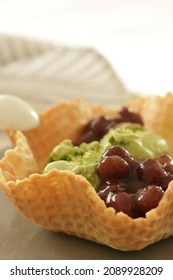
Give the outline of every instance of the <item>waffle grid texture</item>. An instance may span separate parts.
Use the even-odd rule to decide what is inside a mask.
[[[7,131],[15,146],[14,149],[7,151],[0,163],[0,183],[3,190],[12,202],[24,216],[30,219],[43,227],[53,231],[62,232],[80,237],[121,250],[138,250],[167,237],[173,235],[173,181],[169,184],[168,188],[160,202],[157,208],[153,209],[147,213],[145,218],[141,218],[133,219],[122,212],[116,213],[114,209],[105,205],[88,181],[82,175],[75,175],[74,172],[53,170],[46,174],[39,173],[50,152],[54,146],[64,139],[69,138],[73,140],[79,138],[81,131],[81,127],[90,119],[97,115],[104,114],[108,116],[116,115],[117,109],[105,108],[99,105],[91,105],[79,100],[68,102],[61,103],[41,113],[40,114],[40,123],[39,127],[31,131],[23,133],[19,131]],[[163,135],[171,143],[172,139],[171,126],[173,132],[173,121],[171,108],[173,105],[173,96],[169,94],[164,97],[151,97],[139,99],[127,104],[142,114],[147,128],[149,128]]]

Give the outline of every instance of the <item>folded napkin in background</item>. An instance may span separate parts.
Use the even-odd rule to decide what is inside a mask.
[[[114,71],[110,64],[104,57],[92,48],[86,48],[65,46],[42,41],[38,41],[27,38],[22,38],[8,35],[0,34],[0,94],[12,94],[22,98],[31,104],[35,110],[39,111],[62,100],[71,100],[76,98],[80,98],[90,102],[114,106],[122,104],[126,99],[131,97],[129,93],[122,82]],[[0,152],[1,157],[6,148],[9,147],[10,143],[5,134],[1,130],[0,135],[0,143],[1,145]]]
[[[0,94],[3,93],[13,94],[21,97],[32,104],[36,110],[40,110],[61,100],[71,100],[75,98],[81,98],[87,101],[109,105],[120,104],[129,97],[128,92],[124,85],[112,68],[110,64],[103,56],[91,48],[85,48],[64,46],[42,41],[38,41],[31,39],[16,37],[8,35],[0,34]]]

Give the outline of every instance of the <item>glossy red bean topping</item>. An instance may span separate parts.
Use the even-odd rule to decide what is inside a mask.
[[[173,162],[172,158],[168,155],[163,155],[161,156],[156,158],[156,160],[158,160],[161,164],[165,171],[173,174]]]
[[[173,161],[171,157],[167,155],[162,155],[159,157],[148,159],[142,162],[135,160],[128,151],[119,146],[113,146],[105,152],[101,158],[97,171],[101,179],[101,183],[99,187],[98,194],[108,207],[113,207],[118,212],[122,211],[133,218],[144,217],[148,211],[158,206],[159,202],[168,186],[169,182],[173,179]],[[115,118],[109,119],[103,116],[96,117],[87,123],[84,127],[82,137],[76,142],[73,144],[79,145],[83,142],[89,143],[95,140],[99,140],[112,128],[117,126],[122,123],[129,122],[144,125],[141,116],[128,108],[124,107]]]
[[[80,139],[73,144],[78,145],[79,145],[83,142],[89,143],[90,142],[95,140],[99,140],[112,128],[122,123],[129,122],[133,123],[137,123],[143,126],[143,122],[141,116],[129,108],[123,107],[122,109],[115,118],[113,118],[109,119],[103,116],[100,116],[96,117],[87,123],[84,128],[83,131],[82,135]]]
[[[108,156],[103,158],[100,163],[98,168],[100,176],[105,180],[108,180],[116,178],[118,180],[122,180],[128,177],[129,173],[129,166],[127,162],[122,158],[116,155],[111,155],[113,156]]]
[[[160,186],[165,190],[166,190],[168,183],[172,178],[173,180],[173,176],[170,172],[166,171],[164,165],[161,164],[159,160],[160,159],[153,158],[152,159],[148,159],[140,164],[140,166],[137,171],[138,176],[141,181],[144,182],[145,185],[152,184]],[[168,171],[168,168],[167,169]]]
[[[102,190],[100,190],[98,194],[99,194],[100,198],[105,201],[107,207],[113,207],[118,212],[122,211],[132,217],[133,215],[133,205],[132,196],[125,192],[125,189],[119,185],[115,183],[108,183],[105,185],[105,189],[102,185]]]
[[[170,156],[165,155],[140,162],[134,159],[126,150],[119,146],[113,146],[104,153],[98,166],[98,173],[102,181],[99,189],[98,194],[108,207],[110,206],[114,208],[117,212],[122,211],[130,216],[134,218],[145,216],[146,212],[158,206],[158,204],[168,186],[169,182],[173,179],[173,162]]]
[[[120,192],[122,193],[116,193],[111,195],[107,204],[108,207],[113,207],[118,212],[122,211],[123,212],[132,217],[133,215],[133,204],[132,195],[130,195],[125,192]]]
[[[164,192],[162,188],[160,186],[150,185],[149,186],[139,190],[136,195],[136,196],[137,203],[138,213],[145,215],[145,213],[154,208],[157,207],[158,203],[163,196]]]

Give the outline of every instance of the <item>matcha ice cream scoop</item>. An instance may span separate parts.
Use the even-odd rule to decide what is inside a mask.
[[[71,141],[72,140],[64,140],[64,141],[54,148],[49,157],[48,162],[45,167],[43,172],[46,173],[50,170],[54,168],[56,168],[60,170],[69,170],[74,172],[74,173],[83,175],[93,186],[93,187],[97,187],[99,185],[100,181],[99,177],[96,173],[96,169],[102,153],[102,148],[99,142],[98,141],[94,141],[90,143],[83,143],[79,146],[74,146]]]
[[[157,156],[161,154],[169,154],[169,149],[167,144],[165,140],[161,137],[150,131],[146,130],[140,125],[127,123],[120,126],[112,129],[98,141],[94,141],[90,143],[83,143],[78,146],[74,146],[70,140],[65,140],[55,147],[52,151],[50,155],[46,165],[43,171],[45,173],[54,168],[61,170],[69,170],[74,172],[74,173],[83,175],[92,185],[93,187],[97,188],[100,183],[100,179],[97,173],[97,167],[101,157],[104,152],[113,145],[117,145],[121,146],[127,150],[133,157],[138,159],[143,160]]]
[[[101,139],[100,143],[105,149],[105,150],[109,148],[114,145],[119,145],[128,151],[134,158],[138,158],[139,160],[143,160],[157,156],[161,155],[159,154],[164,154],[169,153],[169,148],[167,143],[163,138],[156,134],[148,130],[147,130],[142,126],[136,124],[132,124],[128,123],[120,126],[116,129],[112,129]]]

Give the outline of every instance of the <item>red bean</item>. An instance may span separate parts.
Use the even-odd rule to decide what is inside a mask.
[[[114,194],[107,197],[107,201],[106,202],[107,206],[112,207],[117,211],[115,212],[119,212],[121,211],[132,217],[133,217],[133,204],[132,199],[130,195],[124,192],[122,192],[120,193]]]
[[[141,116],[137,113],[135,113],[132,109],[125,107],[123,107],[121,111],[119,113],[119,118],[120,118],[122,122],[126,122],[137,123],[141,125],[143,125],[143,121]]]
[[[103,178],[105,180],[109,180],[113,179],[118,180],[122,180],[128,177],[129,173],[129,166],[127,162],[123,159],[120,157],[116,155],[112,155],[114,156],[108,156],[103,158],[100,162],[98,168],[99,173],[102,179]]]
[[[163,155],[161,156],[156,158],[161,164],[164,170],[170,174],[173,174],[173,162],[172,158],[168,155]]]
[[[133,159],[128,151],[121,147],[122,146],[116,145],[111,147],[103,154],[102,158],[103,157],[104,159],[104,157],[116,155],[127,161],[128,163],[132,161]]]
[[[109,121],[103,116],[99,116],[101,117],[97,117],[91,121],[90,126],[90,127],[94,134],[102,136],[103,134],[107,132],[106,128],[106,124],[107,125]]]
[[[114,182],[115,183],[107,183],[101,186],[100,185],[100,189],[98,193],[98,194],[102,200],[106,201],[107,199],[107,195],[108,197],[109,193],[115,194],[116,193],[123,192],[125,189],[121,187],[119,186],[121,185],[119,185]]]
[[[149,186],[139,190],[137,193],[137,206],[139,210],[142,214],[144,214],[150,210],[157,207],[159,202],[163,196],[164,192],[161,187],[157,186]]]
[[[139,179],[143,181],[146,184],[158,185],[160,186],[164,183],[164,179],[165,181],[167,175],[161,164],[158,160],[150,158],[150,159],[145,160],[140,166],[137,171]]]

